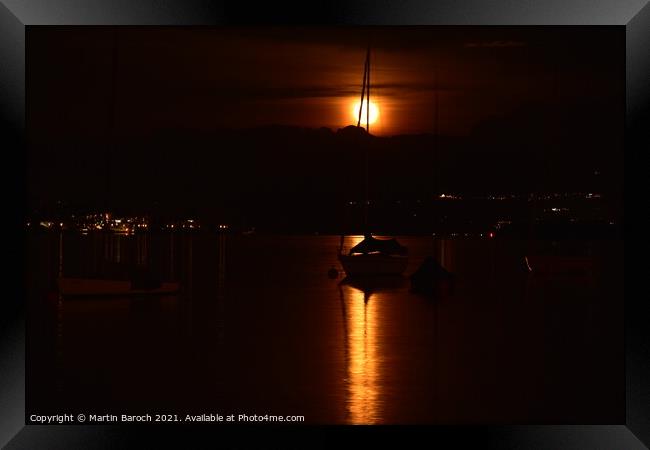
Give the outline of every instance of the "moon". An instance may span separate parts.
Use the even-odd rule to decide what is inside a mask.
[[[364,98],[361,114],[361,120],[360,125],[364,126],[368,120],[370,125],[374,124],[377,120],[379,116],[379,109],[374,102],[370,101],[369,118],[367,115],[367,106],[368,102]],[[355,122],[358,121],[359,115],[360,102],[357,101],[353,106],[351,111],[354,118]]]

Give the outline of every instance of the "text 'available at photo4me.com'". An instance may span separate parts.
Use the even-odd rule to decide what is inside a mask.
[[[67,414],[46,415],[32,414],[28,415],[28,424],[92,424],[115,423],[231,423],[300,423],[305,421],[305,417],[301,415],[246,414],[240,413],[223,414],[219,413],[187,414],[142,414],[138,415],[124,414],[98,414],[87,413]]]

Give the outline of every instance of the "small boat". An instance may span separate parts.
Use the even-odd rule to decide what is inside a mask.
[[[59,292],[62,296],[129,296],[152,295],[163,295],[177,293],[180,289],[180,284],[176,282],[164,282],[154,286],[148,286],[140,285],[128,280],[114,280],[83,278],[68,278],[61,277],[57,279]]]
[[[598,268],[594,258],[589,256],[573,255],[532,254],[525,256],[525,260],[530,272],[549,275],[558,274],[588,274],[592,273]]]
[[[593,274],[598,271],[600,264],[597,249],[589,239],[580,240],[577,236],[585,227],[555,226],[560,230],[541,236],[552,241],[538,240],[535,245],[531,245],[524,259],[529,272],[550,275],[584,275]],[[583,235],[588,236],[587,231]]]
[[[250,227],[252,228],[246,229],[240,233],[244,236],[251,236],[255,234],[256,232],[255,227]]]
[[[368,234],[362,241],[351,249],[347,255],[340,252],[338,258],[344,270],[348,276],[389,275],[400,275],[406,270],[408,263],[407,249],[399,244],[396,239],[378,239]]]
[[[425,259],[421,265],[410,277],[412,291],[427,295],[432,295],[443,296],[453,291],[455,276],[439,264],[433,257],[430,256]]]
[[[371,142],[371,137],[369,132],[370,120],[370,48],[368,48],[364,68],[363,82],[358,120],[356,130],[360,130],[364,100],[366,104],[366,124],[365,135],[357,132],[357,136],[365,140],[365,186],[364,219],[365,236],[363,240],[351,249],[348,254],[343,254],[343,236],[341,236],[341,243],[338,256],[339,261],[348,276],[400,275],[406,270],[408,263],[407,249],[398,243],[395,238],[383,239],[377,239],[368,232],[368,211],[369,199],[368,176],[368,166],[369,146]]]

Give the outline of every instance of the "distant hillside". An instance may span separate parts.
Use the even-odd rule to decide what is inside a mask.
[[[61,199],[69,204],[84,206],[117,205],[133,209],[154,208],[165,211],[200,212],[254,221],[265,215],[275,215],[275,220],[290,222],[312,215],[315,221],[342,214],[340,205],[363,200],[365,150],[369,155],[369,184],[371,199],[378,202],[427,199],[438,193],[451,192],[466,194],[495,192],[590,191],[619,193],[622,185],[622,136],[611,126],[594,122],[594,128],[573,128],[571,119],[581,111],[553,111],[530,107],[515,112],[510,116],[484,122],[467,137],[436,136],[427,134],[386,137],[370,136],[363,130],[352,127],[335,130],[325,128],[311,129],[279,125],[248,129],[223,129],[207,132],[192,130],[161,130],[154,135],[137,139],[116,139],[115,143],[74,141],[31,144],[28,158],[30,199],[33,207],[43,208]]]

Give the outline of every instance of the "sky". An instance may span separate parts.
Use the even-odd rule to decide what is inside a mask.
[[[510,115],[523,105],[537,104],[564,109],[581,104],[594,112],[610,110],[623,91],[624,33],[612,27],[320,27],[183,28],[37,27],[28,31],[28,88],[33,98],[28,107],[30,125],[43,140],[58,140],[73,135],[79,138],[104,139],[111,134],[123,138],[146,136],[162,129],[204,130],[254,127],[274,124],[335,129],[356,123],[351,109],[360,96],[366,47],[371,46],[371,100],[379,109],[378,121],[371,125],[371,133],[383,136],[438,132],[445,135],[465,136],[486,120]]]
[[[345,199],[357,192],[358,144],[341,134],[325,133],[320,127],[336,130],[356,123],[353,106],[360,98],[366,49],[371,46],[371,100],[379,108],[379,117],[369,131],[379,137],[371,157],[375,195],[425,196],[443,188],[466,192],[520,192],[595,189],[614,192],[621,191],[625,95],[625,29],[616,27],[317,27],[28,27],[26,68],[29,201],[36,209],[61,202],[87,207],[130,205],[135,211],[157,203],[227,211],[280,198],[302,205],[314,198],[314,208],[321,209],[333,198]],[[260,128],[279,124],[288,128]]]

